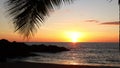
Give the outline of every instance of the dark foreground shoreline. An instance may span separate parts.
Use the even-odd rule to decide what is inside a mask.
[[[64,65],[54,64],[42,63],[38,63],[24,62],[7,62],[5,63],[0,63],[0,68],[120,68],[120,67],[108,66],[96,66],[82,65]]]
[[[17,41],[11,42],[5,39],[1,39],[0,42],[0,62],[9,62],[8,59],[10,59],[19,58],[19,59],[32,56],[37,56],[37,54],[35,54],[36,52],[39,53],[57,53],[65,51],[69,51],[70,50],[64,47],[59,47],[55,45],[47,45],[43,44],[35,45],[31,45],[31,46],[26,44],[22,42],[15,42]]]

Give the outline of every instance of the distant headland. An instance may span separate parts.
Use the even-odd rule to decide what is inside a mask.
[[[63,47],[59,47],[55,45],[48,45],[48,46],[44,44],[36,45],[32,45],[30,46],[24,43],[20,42],[14,42],[16,41],[12,42],[9,42],[9,41],[5,39],[1,39],[0,42],[0,62],[6,62],[9,57],[9,59],[16,58],[27,57],[31,56],[35,56],[37,55],[32,52],[37,52],[52,53],[56,53],[64,51],[69,51],[69,49]]]

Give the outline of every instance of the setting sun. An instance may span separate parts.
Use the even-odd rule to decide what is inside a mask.
[[[80,33],[74,32],[70,34],[70,39],[71,37],[72,42],[78,42],[79,34]]]
[[[68,32],[66,33],[68,38],[69,38],[70,42],[75,42],[73,43],[78,42],[79,42],[81,37],[83,36],[82,33],[78,32]]]

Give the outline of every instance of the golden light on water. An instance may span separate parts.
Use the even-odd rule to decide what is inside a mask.
[[[78,65],[80,64],[74,61],[67,61],[63,63],[66,63],[64,64],[73,65]]]

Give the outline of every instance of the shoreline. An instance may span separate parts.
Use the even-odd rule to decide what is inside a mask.
[[[120,67],[114,66],[98,66],[92,65],[94,66],[90,65],[66,65],[58,64],[44,63],[39,63],[25,62],[6,62],[4,63],[0,63],[0,68],[120,68]]]

